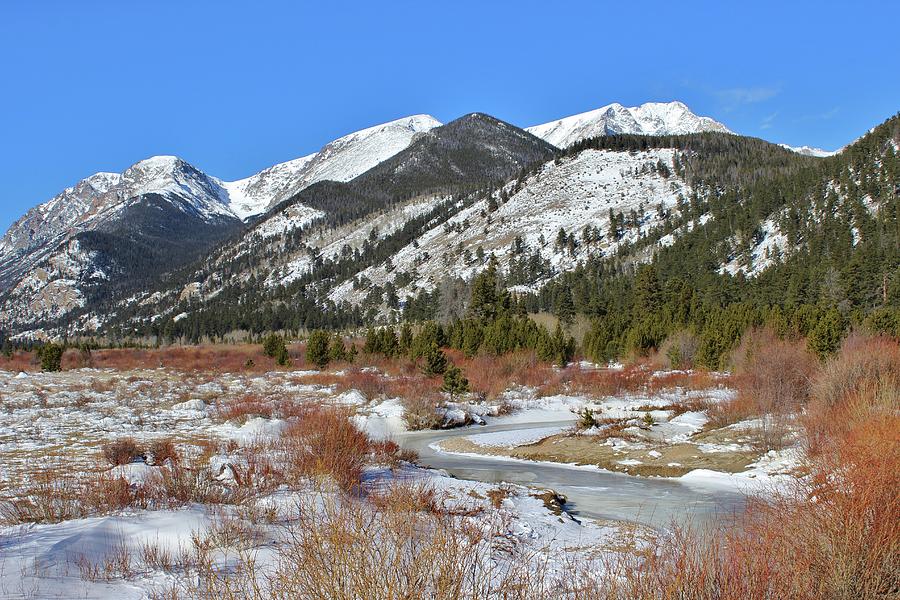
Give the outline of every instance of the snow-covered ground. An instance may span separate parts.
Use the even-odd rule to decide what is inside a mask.
[[[169,467],[140,461],[112,468],[100,462],[100,444],[129,436],[142,443],[168,437],[180,445],[203,444],[218,449],[204,459],[215,485],[234,485],[248,458],[242,452],[277,439],[294,416],[251,411],[228,421],[222,414],[232,403],[249,397],[260,402],[328,404],[351,411],[353,423],[376,439],[396,439],[408,430],[401,398],[368,398],[356,389],[325,383],[317,371],[214,374],[183,374],[160,368],[128,371],[81,369],[57,373],[0,373],[0,504],[21,494],[44,469],[62,468],[70,474],[104,471],[139,488]],[[204,539],[211,545],[213,564],[231,565],[240,551],[250,551],[261,566],[275,568],[290,542],[289,531],[305,509],[327,506],[339,498],[333,487],[302,486],[263,491],[232,506],[190,504],[153,510],[133,509],[51,523],[0,526],[0,597],[89,598],[144,598],[167,589],[191,572],[190,557]],[[551,502],[554,495],[520,485],[460,479],[405,463],[400,467],[367,466],[363,484],[370,495],[399,485],[425,486],[437,504],[433,511],[489,534],[488,553],[491,561],[536,560],[551,577],[564,577],[574,560],[601,566],[625,548],[640,548],[651,531],[622,523],[573,518]],[[666,406],[696,400],[723,402],[734,394],[725,387],[693,391],[678,388],[606,397],[561,394],[542,397],[530,388],[511,389],[494,402],[449,404],[443,409],[449,419],[510,428],[504,431],[483,432],[478,424],[457,432],[478,448],[496,453],[497,469],[503,470],[504,452],[562,434],[572,434],[584,408],[592,408],[598,418],[635,420],[650,413],[655,424],[640,437],[602,442],[623,445],[622,465],[633,466],[658,457],[660,444],[688,444],[708,423],[702,409],[673,415]],[[788,476],[801,458],[797,449],[765,453],[744,471],[736,474],[694,469],[679,481],[708,495],[710,490],[760,490]],[[251,548],[237,549],[222,541],[223,522],[240,522],[255,531]],[[733,448],[708,442],[696,445],[699,453],[729,452]],[[737,436],[755,426],[749,420],[730,426]],[[600,434],[600,426],[577,433],[585,438]],[[251,517],[248,505],[271,516]],[[590,465],[570,466],[581,471],[599,468]],[[332,373],[324,380],[333,381],[344,373]]]

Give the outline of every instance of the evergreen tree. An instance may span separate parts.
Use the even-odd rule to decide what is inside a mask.
[[[40,359],[42,371],[59,371],[61,368],[61,360],[65,349],[63,345],[51,343],[47,343],[40,347],[37,354]]]
[[[444,371],[443,384],[440,391],[448,393],[450,397],[450,401],[453,402],[456,396],[469,392],[469,382],[463,375],[462,371],[456,365],[452,365]]]
[[[330,362],[346,361],[348,357],[348,351],[340,334],[336,334],[333,335],[329,344],[329,348],[328,353]]]
[[[486,322],[492,321],[504,311],[509,308],[510,298],[508,292],[500,287],[496,258],[492,254],[487,268],[474,278],[472,285],[472,295],[468,313],[470,317]]]
[[[276,350],[275,358],[276,364],[280,366],[289,367],[291,364],[291,358],[286,346],[282,345]]]
[[[840,313],[835,309],[831,309],[821,318],[812,330],[806,341],[810,350],[823,360],[831,355],[838,350],[844,332],[845,326],[844,320]]]
[[[374,354],[378,352],[379,346],[379,340],[377,332],[374,328],[370,327],[367,330],[363,350],[367,354]]]
[[[575,311],[575,307],[570,292],[565,289],[561,289],[558,295],[556,305],[556,314],[562,324],[568,327],[574,323]]]
[[[413,341],[412,329],[408,322],[404,322],[401,328],[398,347],[400,354],[406,355],[410,353]]]
[[[263,344],[263,354],[274,359],[279,354],[281,349],[285,347],[285,342],[283,337],[277,334],[272,333],[265,337]]]
[[[425,356],[425,363],[423,367],[423,373],[428,377],[445,374],[448,364],[448,360],[444,352],[439,349],[434,343]]]
[[[311,333],[307,342],[306,353],[306,358],[308,362],[317,366],[320,370],[325,368],[328,364],[330,359],[329,350],[329,344],[330,338],[328,332],[321,330],[316,330]]]

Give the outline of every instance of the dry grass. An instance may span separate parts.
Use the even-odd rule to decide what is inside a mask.
[[[643,560],[623,564],[599,585],[587,586],[586,598],[631,598],[723,600],[785,598],[818,600],[835,599],[895,599],[900,588],[900,478],[900,397],[896,385],[898,343],[884,338],[854,339],[845,344],[842,352],[819,372],[804,422],[810,442],[809,477],[796,482],[792,489],[771,499],[753,498],[735,526],[716,537],[681,531],[664,540]],[[748,370],[757,369],[757,361],[748,361]],[[775,371],[782,364],[769,362],[768,368]],[[793,395],[787,400],[802,401],[802,396]],[[794,389],[788,376],[786,391]],[[798,358],[793,348],[786,355]]]
[[[194,576],[182,579],[159,597],[210,599],[264,598],[283,599],[352,598],[356,600],[394,600],[420,598],[452,599],[523,598],[547,597],[549,591],[543,583],[544,570],[502,559],[508,556],[504,546],[493,542],[502,540],[500,523],[475,523],[442,510],[434,504],[431,492],[426,489],[411,494],[409,489],[386,490],[375,502],[361,502],[348,497],[319,496],[299,506],[299,520],[287,525],[278,545],[273,548],[275,562],[263,568],[252,551],[228,548],[229,566],[224,568],[209,561],[199,561]],[[204,546],[221,551],[212,540]]]
[[[167,462],[172,465],[177,465],[179,461],[180,457],[174,441],[168,438],[164,438],[152,441],[148,447],[148,453],[152,458],[154,465],[162,465]]]
[[[862,426],[873,420],[885,422],[895,418],[900,410],[900,343],[889,338],[853,335],[844,342],[840,353],[828,361],[814,379],[812,387],[812,399],[804,419],[809,450],[815,454],[825,451],[833,440],[843,439],[855,427]]]
[[[818,402],[824,406],[837,406],[850,394],[859,392],[864,387],[874,384],[900,381],[900,346],[896,341],[884,336],[870,336],[854,333],[845,340],[840,353],[828,361],[814,383],[814,394]]]
[[[264,355],[260,345],[241,344],[231,345],[169,346],[157,348],[117,348],[92,350],[89,356],[76,349],[69,349],[64,353],[62,365],[64,370],[88,366],[118,370],[126,370],[161,367],[181,372],[243,372],[258,373],[279,369],[274,360]],[[33,353],[18,351],[10,358],[0,356],[0,369],[12,371],[35,371],[41,368]],[[293,370],[310,368],[305,359],[304,344],[296,344],[288,347]]]
[[[218,421],[224,422],[231,421],[242,423],[249,419],[256,417],[273,418],[276,409],[270,400],[254,394],[247,394],[238,398],[229,399],[216,403],[213,417]]]
[[[26,371],[36,371],[40,369],[40,363],[35,354],[22,351],[16,351],[9,357],[0,354],[0,370],[13,372]]]

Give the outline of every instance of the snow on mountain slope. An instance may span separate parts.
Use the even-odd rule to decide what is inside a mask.
[[[335,260],[344,252],[360,250],[366,241],[382,239],[403,227],[409,220],[426,213],[447,197],[439,196],[428,196],[397,205],[370,218],[332,229],[325,229],[314,234],[305,241],[305,252],[296,252],[291,256],[285,258],[278,268],[274,269],[266,281],[267,286],[287,285],[311,271],[314,264],[314,257]]]
[[[221,184],[227,192],[229,197],[229,205],[232,211],[242,219],[262,213],[278,198],[282,198],[294,189],[303,171],[316,156],[316,152],[306,156],[272,166],[252,176],[239,180],[230,182],[222,181]]]
[[[126,207],[130,200],[145,194],[175,195],[189,202],[199,214],[242,218],[259,214],[304,187],[321,180],[347,181],[407,147],[415,135],[441,124],[428,115],[415,115],[352,133],[328,144],[320,152],[274,166],[243,180],[228,182],[209,176],[181,159],[173,156],[156,156],[137,162],[122,173],[97,173],[68,188],[49,201],[33,208],[12,225],[0,241],[0,260],[52,241],[74,229],[81,231],[92,228],[99,222],[112,217]]]
[[[231,182],[220,182],[229,195],[231,210],[242,219],[262,213],[306,187],[319,181],[327,180],[347,182],[406,148],[418,134],[440,126],[440,122],[428,115],[415,115],[358,131],[330,142],[318,152],[290,161],[276,165],[248,178]]]
[[[785,144],[779,144],[779,146],[805,156],[818,157],[820,158],[829,157],[839,153],[841,149],[834,151],[829,151],[805,145],[803,146],[795,147]]]
[[[436,226],[392,257],[390,265],[383,264],[366,269],[359,275],[380,285],[393,280],[401,271],[413,275],[412,285],[398,291],[402,299],[416,288],[432,290],[448,277],[471,278],[486,266],[486,257],[492,253],[497,257],[502,270],[508,270],[516,237],[521,238],[526,252],[539,252],[541,259],[549,262],[553,275],[573,267],[588,256],[613,253],[620,244],[636,239],[639,231],[644,233],[665,218],[665,213],[677,204],[679,195],[688,197],[690,188],[676,176],[664,177],[654,169],[659,160],[671,167],[674,151],[668,148],[637,153],[588,150],[560,162],[549,161],[515,193],[511,184],[503,188],[512,195],[493,212],[489,212],[487,200],[481,200],[459,212],[446,222]],[[641,227],[627,230],[618,241],[610,236],[609,212],[629,215],[634,210]],[[354,290],[353,281],[346,281],[331,292],[330,298],[335,301],[361,302],[367,292],[362,289]],[[561,228],[580,241],[574,254],[554,243]],[[581,243],[583,228],[588,225],[598,228],[602,236],[597,242]]]
[[[32,209],[12,225],[0,241],[0,289],[25,274],[71,236],[79,232],[93,230],[111,221],[148,194],[156,194],[171,201],[180,210],[189,210],[204,221],[235,217],[228,207],[228,194],[215,180],[181,159],[173,156],[156,156],[137,162],[122,173],[98,173],[65,190],[51,200]]]
[[[774,217],[770,217],[763,222],[760,228],[758,241],[751,245],[747,253],[735,255],[729,262],[721,267],[719,272],[734,275],[741,273],[749,277],[755,277],[769,267],[789,249],[787,237],[783,234]],[[734,239],[733,245],[738,246],[742,240]]]
[[[543,124],[525,128],[531,133],[560,148],[565,148],[580,140],[604,135],[619,134],[661,135],[684,134],[712,131],[731,133],[725,126],[709,117],[697,116],[683,103],[675,101],[667,103],[646,103],[636,107],[625,107],[620,104],[615,103],[590,111]]]

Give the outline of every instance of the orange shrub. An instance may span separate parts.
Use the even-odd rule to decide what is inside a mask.
[[[127,437],[102,445],[102,452],[105,460],[110,464],[114,466],[124,465],[130,463],[143,454],[142,450],[137,444],[133,438]]]
[[[845,340],[840,353],[829,360],[814,379],[810,406],[804,417],[808,448],[812,453],[821,453],[835,440],[842,439],[850,429],[859,424],[874,420],[894,419],[900,410],[900,343],[887,337],[853,335]]]
[[[22,371],[34,371],[39,370],[40,364],[34,352],[16,351],[9,357],[0,354],[0,370],[15,372]]]
[[[248,394],[239,398],[226,400],[216,404],[215,413],[215,419],[222,421],[232,421],[242,422],[253,417],[261,417],[270,418],[274,415],[275,409],[272,402],[257,395],[253,394]]]
[[[174,443],[171,439],[165,438],[152,441],[148,447],[148,452],[153,458],[154,465],[163,465],[167,460],[174,464],[178,464],[180,457]]]
[[[747,331],[731,358],[735,374],[734,380],[739,393],[736,400],[711,407],[710,416],[716,425],[722,426],[749,417],[759,417],[759,442],[765,449],[782,447],[785,442],[789,427],[788,419],[807,405],[809,398],[811,380],[818,364],[815,358],[801,341],[779,339],[769,328],[757,328]]]
[[[863,386],[878,382],[900,382],[900,343],[886,336],[871,336],[853,333],[844,340],[840,353],[828,361],[814,383],[814,396],[818,402],[827,406],[837,406],[849,395],[859,391]]]
[[[346,491],[358,490],[361,482],[363,469],[372,448],[369,438],[351,422],[346,412],[331,408],[310,407],[308,412],[290,424],[284,433],[283,438],[288,455],[288,477],[291,473],[299,477],[326,475],[332,477],[339,486]]]

